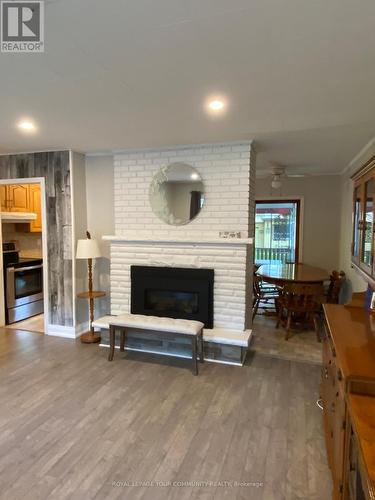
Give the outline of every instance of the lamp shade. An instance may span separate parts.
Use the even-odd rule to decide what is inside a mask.
[[[96,258],[101,257],[101,253],[97,241],[93,239],[81,239],[78,240],[76,256],[77,259],[92,259]]]

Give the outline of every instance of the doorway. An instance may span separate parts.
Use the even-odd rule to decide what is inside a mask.
[[[1,258],[4,272],[0,287],[0,325],[12,330],[16,329],[46,334],[48,322],[47,240],[47,231],[45,197],[45,178],[26,178],[24,179],[6,179],[0,181],[1,221],[0,241],[2,247]]]
[[[255,230],[255,253],[254,260],[257,265],[268,264],[291,263],[298,263],[301,257],[300,248],[301,201],[300,199],[283,200],[262,200],[256,201]]]

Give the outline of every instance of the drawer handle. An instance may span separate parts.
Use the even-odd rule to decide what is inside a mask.
[[[317,406],[322,410],[324,410],[323,402],[322,398],[319,398],[316,402]]]
[[[339,381],[342,381],[342,373],[340,369],[339,369],[337,373],[337,377]]]

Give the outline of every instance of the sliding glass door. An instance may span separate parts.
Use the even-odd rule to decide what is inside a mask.
[[[256,201],[256,208],[255,231],[255,264],[276,263],[294,263],[298,262],[298,253],[300,210],[300,200],[273,200],[271,201]]]

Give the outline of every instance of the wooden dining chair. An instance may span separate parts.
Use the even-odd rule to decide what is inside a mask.
[[[345,272],[343,271],[337,272],[339,271],[333,270],[330,276],[330,282],[327,290],[326,297],[326,303],[332,303],[339,304],[339,297],[341,288],[346,278]]]
[[[278,319],[276,327],[278,328],[283,319],[284,312],[285,314],[285,325],[286,331],[285,340],[289,340],[289,335],[291,324],[293,317],[303,318],[304,322],[312,319],[318,340],[320,342],[318,317],[324,295],[324,288],[322,284],[287,283],[286,282],[281,295],[278,301]]]
[[[259,307],[262,303],[265,309],[270,309],[272,306],[272,301],[275,305],[277,299],[279,296],[279,289],[276,287],[267,283],[263,283],[261,277],[254,273],[253,280],[253,306],[252,321],[258,312]]]

